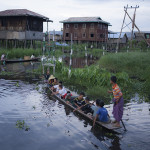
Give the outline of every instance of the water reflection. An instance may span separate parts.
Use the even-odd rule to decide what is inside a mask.
[[[54,149],[60,150],[93,149],[104,149],[119,150],[134,149],[138,150],[145,149],[143,150],[149,149],[150,133],[150,126],[149,128],[150,121],[149,116],[150,118],[149,103],[139,103],[135,101],[130,101],[132,102],[126,104],[124,108],[124,113],[123,120],[125,124],[128,131],[126,132],[120,131],[120,134],[110,133],[111,132],[100,127],[92,128],[92,123],[87,120],[80,115],[72,112],[69,108],[51,96],[51,94],[39,77],[34,77],[37,81],[33,80],[32,75],[27,76],[21,72],[26,69],[25,67],[32,69],[33,66],[24,65],[19,67],[17,66],[18,70],[13,66],[12,69],[21,73],[15,76],[16,77],[11,76],[6,78],[6,80],[0,78],[0,132],[1,136],[0,141],[1,149],[30,150],[45,149],[43,150]],[[17,120],[24,120],[29,127],[30,127],[30,131],[26,132],[27,131],[18,130],[15,126]],[[108,111],[111,116],[112,109],[112,105],[106,105]],[[4,69],[11,69],[9,66]],[[18,87],[16,83],[20,84]],[[39,89],[36,90],[37,85]]]
[[[72,68],[84,68],[85,66],[89,66],[95,63],[96,61],[96,59],[95,58],[90,56],[85,56],[87,57],[73,57],[72,60],[72,66],[71,64]],[[64,63],[65,62],[68,67],[70,63],[70,57],[65,57],[64,59]]]

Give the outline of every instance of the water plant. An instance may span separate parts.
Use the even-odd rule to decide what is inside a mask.
[[[19,82],[16,82],[15,86],[19,87],[19,85],[20,87]]]
[[[20,121],[22,120],[18,120],[16,123],[16,128],[21,129],[25,129],[23,130],[28,131],[30,129],[28,125],[26,125],[24,120]]]

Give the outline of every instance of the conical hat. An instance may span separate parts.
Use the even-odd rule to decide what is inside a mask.
[[[51,75],[48,80],[48,81],[52,79],[54,79],[56,78],[52,75]]]

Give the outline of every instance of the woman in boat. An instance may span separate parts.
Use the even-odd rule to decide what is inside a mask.
[[[55,77],[52,75],[51,75],[48,80],[49,87],[52,87],[53,85],[53,84]]]
[[[117,82],[117,80],[116,76],[112,76],[111,79],[110,83],[112,84],[112,91],[108,91],[108,93],[113,93],[114,98],[112,100],[114,104],[113,107],[113,111],[112,113],[115,119],[114,123],[116,124],[113,126],[120,127],[120,122],[122,118],[123,114],[123,106],[124,104],[123,95],[119,87],[116,82]]]
[[[104,102],[99,100],[98,98],[96,101],[96,104],[99,108],[96,114],[96,117],[94,118],[93,127],[95,126],[95,123],[97,119],[97,117],[100,122],[108,123],[109,121],[108,112],[106,108],[104,108]]]
[[[85,101],[83,97],[85,96],[84,92],[81,92],[78,97],[74,99],[74,105],[72,105],[76,108],[79,108],[83,105],[85,105]]]

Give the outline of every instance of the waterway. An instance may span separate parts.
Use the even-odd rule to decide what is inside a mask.
[[[32,76],[32,74],[26,74],[25,71],[33,69],[33,65],[29,64],[14,64],[6,65],[4,69],[18,74],[11,76],[1,76],[0,81],[0,136],[1,134],[0,143],[0,150],[50,150],[48,149],[59,150],[105,150],[149,150],[150,144],[150,103],[144,103],[139,101],[138,95],[128,103],[124,107],[124,112],[123,121],[127,129],[126,133],[123,129],[119,130],[119,134],[112,133],[99,127],[92,128],[92,124],[80,116],[74,113],[69,109],[62,104],[57,100],[53,98],[43,82],[40,76]],[[16,124],[18,120],[20,122],[25,122],[25,128],[18,128]],[[112,118],[112,104],[104,106],[107,108],[110,115]],[[39,64],[34,64],[35,69]],[[26,131],[26,125],[29,128]]]

